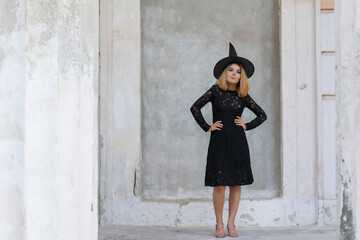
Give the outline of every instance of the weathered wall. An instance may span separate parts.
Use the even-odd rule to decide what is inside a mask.
[[[140,164],[141,160],[141,149],[140,86],[141,67],[140,60],[140,1],[129,0],[119,1],[106,0],[100,2],[100,34],[101,38],[100,53],[100,96],[101,100],[100,117],[101,164],[100,173],[100,214],[102,223],[116,223],[118,219],[127,218],[127,214],[121,211],[129,208],[120,201],[130,199],[134,196],[139,196],[141,184],[140,180],[141,174]],[[136,214],[145,214],[139,207]],[[131,206],[135,206],[133,200]]]
[[[163,109],[175,115],[174,120],[161,122],[159,127],[151,117],[146,119],[141,103],[148,104],[147,100],[154,99],[158,100],[167,95],[164,90],[171,89],[176,103],[173,108],[181,109],[183,101],[187,107],[199,96],[200,88],[207,89],[200,81],[193,80],[194,84],[201,84],[196,88],[191,88],[189,84],[171,88],[171,81],[166,81],[173,73],[164,68],[158,73],[163,81],[155,82],[150,91],[145,93],[147,85],[143,86],[142,59],[141,51],[144,47],[141,42],[141,14],[140,1],[129,0],[119,1],[101,1],[101,63],[100,67],[101,75],[101,192],[100,196],[101,206],[101,224],[165,225],[169,226],[210,225],[215,223],[212,198],[209,192],[202,191],[195,196],[199,199],[185,198],[189,192],[181,191],[177,192],[163,191],[167,194],[165,199],[145,199],[141,190],[147,179],[142,176],[143,147],[144,132],[142,128],[148,124],[141,121],[151,121],[153,129],[171,129],[173,137],[168,145],[170,153],[174,145],[180,149],[184,148],[178,143],[185,140],[177,136],[188,127],[193,129],[192,135],[199,134],[195,142],[198,146],[203,143],[202,149],[206,149],[207,143],[206,134],[197,126],[187,108],[184,112],[188,112],[187,126],[171,123],[177,119],[177,112],[172,112],[163,102],[161,112],[154,117],[161,119],[167,117],[164,113]],[[317,129],[318,113],[317,71],[318,41],[316,33],[317,19],[320,9],[317,1],[304,1],[282,0],[277,13],[280,17],[279,31],[280,53],[280,80],[279,93],[280,129],[274,131],[280,131],[280,169],[281,178],[279,195],[271,198],[261,197],[255,199],[246,197],[250,192],[248,188],[243,192],[236,221],[239,225],[250,226],[293,226],[315,224],[319,223],[318,179],[318,142]],[[202,81],[213,83],[211,72],[214,63],[228,51],[228,43],[224,43],[223,48],[214,54],[211,67],[202,62],[200,71],[210,75]],[[165,42],[163,47],[176,56],[172,61],[184,59],[188,51],[178,53],[176,47],[170,48]],[[149,67],[158,65],[157,61],[162,61],[161,56],[167,56],[166,52],[151,52],[154,58]],[[184,92],[197,91],[192,93],[193,99],[184,99]],[[166,23],[155,30],[160,33],[165,32]],[[227,199],[224,206],[224,219],[227,215],[228,204]],[[180,46],[190,46],[186,41],[178,41]],[[210,104],[204,110],[210,118]],[[325,216],[328,224],[335,216]],[[175,13],[174,18],[170,18],[166,21],[175,21],[179,19]],[[190,52],[201,46],[195,43]],[[152,175],[161,178],[158,170]],[[266,126],[270,129],[277,124],[273,123]],[[174,67],[170,61],[164,66]],[[195,12],[203,13],[203,11],[191,8]],[[262,195],[267,189],[257,191]],[[196,28],[196,22],[188,27]],[[261,86],[257,86],[256,92],[260,92]],[[251,191],[252,197],[257,197],[256,193]],[[334,207],[330,205],[326,206],[332,211]],[[160,17],[161,10],[157,11],[157,17]],[[168,12],[161,13],[168,18]],[[177,8],[187,8],[176,4]],[[260,128],[251,133],[255,135]],[[240,45],[233,39],[235,46]],[[266,109],[266,102],[261,104]],[[161,135],[162,141],[167,138]],[[199,27],[198,32],[204,30]],[[180,113],[178,119],[183,117]]]
[[[97,189],[98,183],[98,57],[99,10],[98,2],[84,2],[69,0],[41,2],[37,1],[2,1],[0,7],[0,115],[0,186],[1,190],[0,205],[2,212],[0,219],[0,238],[9,240],[28,239],[98,239],[98,209],[97,205],[98,193]]]
[[[45,4],[34,1],[28,1],[26,5],[27,26],[26,37],[26,78],[25,85],[26,89],[25,114],[25,197],[26,219],[26,239],[97,239],[97,191],[98,129],[98,107],[98,4],[94,2],[81,2],[70,0],[62,1],[51,1]]]
[[[337,194],[339,200],[338,209],[338,217],[337,222],[340,226],[340,238],[348,240],[359,239],[360,235],[360,200],[359,196],[360,192],[360,127],[360,2],[355,0],[349,1],[336,1],[335,9],[336,15],[336,66],[337,64],[336,91],[337,99],[336,104],[338,119],[336,126],[336,138],[337,146],[336,151],[337,167],[338,171],[337,180],[338,185]]]
[[[317,151],[318,155],[317,172],[318,186],[319,224],[326,224],[335,225],[336,221],[336,153],[336,144],[335,127],[337,118],[336,111],[336,107],[335,80],[336,76],[335,69],[335,18],[334,5],[331,0],[322,0],[320,12],[318,15],[316,32],[318,48],[316,65],[322,67],[317,69],[317,84],[316,88],[317,94],[316,104],[318,105],[317,117],[318,116],[317,126],[318,142]]]
[[[268,120],[256,130],[247,132],[251,156],[254,181],[252,185],[246,186],[242,192],[244,198],[274,197],[279,194],[281,177],[280,156],[280,111],[279,44],[278,7],[277,1],[258,0],[254,1],[244,1],[188,0],[184,3],[176,0],[147,0],[141,2],[142,56],[142,165],[142,193],[144,198],[152,199],[183,198],[211,198],[212,188],[204,188],[206,157],[210,134],[205,132],[198,126],[189,110],[192,103],[214,84],[216,80],[212,74],[215,63],[228,55],[229,41],[233,43],[238,54],[250,59],[255,64],[255,73],[250,79],[250,94],[268,115]],[[203,108],[202,112],[208,123],[212,124],[211,102]],[[242,117],[245,123],[257,116],[246,108]]]
[[[24,107],[25,95],[25,31],[26,27],[25,16],[25,1],[20,0],[16,1],[8,0],[10,1],[0,1],[0,190],[0,207],[1,211],[0,218],[0,235],[2,239],[24,239],[25,220],[24,211],[24,128],[24,117],[25,111]]]

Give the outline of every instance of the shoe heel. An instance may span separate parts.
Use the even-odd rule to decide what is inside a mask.
[[[227,225],[228,235],[231,237],[238,237],[239,236],[237,231],[236,230],[234,231],[230,231],[229,229],[229,225]],[[233,223],[233,225],[235,229],[235,225]]]
[[[223,231],[218,231],[220,232],[216,232],[215,235],[216,238],[225,238],[225,232]],[[219,224],[216,224],[215,229],[216,231],[217,229],[217,225]],[[223,224],[224,223],[220,224],[223,225]]]

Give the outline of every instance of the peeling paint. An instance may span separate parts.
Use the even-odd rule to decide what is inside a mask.
[[[249,220],[250,221],[254,221],[254,219],[251,215],[247,214],[243,214],[239,217],[242,218],[244,218]]]
[[[187,205],[191,202],[187,201],[184,201],[186,202],[180,202],[180,207],[182,207]]]
[[[102,224],[107,224],[108,222],[108,220],[105,214],[106,207],[105,206],[105,202],[107,201],[103,200],[100,200],[99,198],[99,203],[98,214],[100,217],[101,218],[100,221]]]
[[[324,208],[324,212],[329,219],[332,218],[331,209],[329,207],[325,207],[327,208]]]
[[[354,225],[353,218],[353,212],[351,204],[351,193],[349,194],[348,184],[344,178],[342,177],[343,190],[342,195],[342,210],[340,220],[340,232],[342,237],[341,239],[351,240],[355,239]]]
[[[288,218],[292,223],[295,219],[296,213],[295,213],[291,215],[288,215]]]
[[[181,219],[182,213],[181,209],[182,211],[182,205],[180,202],[179,207],[179,209],[175,219],[174,222],[175,226],[177,226],[181,224]]]
[[[307,85],[306,83],[302,83],[299,87],[299,89],[303,90],[304,89],[308,86]]]

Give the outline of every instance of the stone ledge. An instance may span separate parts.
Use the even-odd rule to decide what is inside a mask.
[[[158,240],[162,239],[171,240],[180,239],[195,240],[216,239],[214,235],[215,233],[215,223],[214,226],[202,227],[160,227],[144,226],[122,225],[108,225],[99,227],[99,240],[114,240],[118,239],[127,240],[140,240],[144,239],[149,240],[155,239]],[[324,226],[310,225],[312,226],[290,228],[278,227],[240,227],[236,226],[240,237],[233,239],[252,240],[274,240],[272,239],[281,240],[306,240],[310,239],[325,240],[333,240],[337,239],[337,226]],[[227,234],[227,230],[225,229],[226,238],[230,238]]]

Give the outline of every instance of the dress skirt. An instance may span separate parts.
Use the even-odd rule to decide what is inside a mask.
[[[230,112],[226,113],[215,114],[218,119],[214,119],[214,122],[221,120],[223,125],[221,130],[213,130],[211,133],[208,149],[205,177],[205,186],[225,186],[248,185],[253,183],[253,176],[251,166],[249,148],[245,131],[242,126],[236,125],[234,121],[236,117],[233,113]]]

